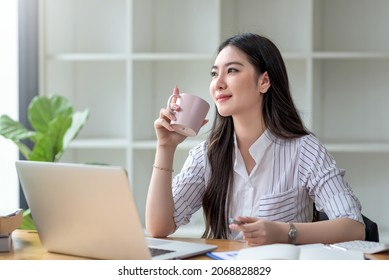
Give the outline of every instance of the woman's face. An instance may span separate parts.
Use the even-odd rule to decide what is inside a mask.
[[[266,92],[269,87],[263,88],[264,76],[270,86],[266,72],[258,76],[253,65],[249,62],[245,53],[233,46],[227,46],[219,53],[211,70],[211,75],[212,79],[210,85],[210,93],[217,107],[218,112],[222,116],[242,116],[246,115],[251,116],[261,114],[262,102],[262,96],[261,92]]]

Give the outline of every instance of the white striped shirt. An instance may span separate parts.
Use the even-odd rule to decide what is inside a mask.
[[[250,174],[247,173],[242,157],[235,141],[234,166],[234,179],[229,213],[229,217],[242,216],[251,216],[274,221],[291,222],[311,222],[313,217],[313,201],[318,210],[325,212],[330,219],[346,217],[363,223],[361,212],[361,204],[343,177],[345,172],[337,167],[334,159],[314,135],[309,135],[291,140],[285,140],[277,138],[267,129],[248,150],[256,163]],[[200,209],[202,205],[202,197],[211,175],[210,165],[207,156],[207,142],[204,141],[192,149],[181,171],[173,180],[173,196],[175,207],[174,218],[177,228],[181,225],[188,223],[193,213]],[[241,235],[232,232],[230,239],[240,239]]]

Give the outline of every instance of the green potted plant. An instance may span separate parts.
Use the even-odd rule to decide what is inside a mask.
[[[35,96],[28,106],[28,120],[33,130],[29,130],[21,123],[12,119],[7,115],[0,115],[0,135],[14,142],[26,160],[55,162],[59,160],[71,142],[77,135],[86,122],[89,116],[89,109],[79,112],[74,112],[73,108],[69,100],[63,96],[55,95],[50,96]],[[28,208],[24,213],[23,218],[23,222],[20,228],[25,229],[36,229]],[[26,144],[30,142],[31,145]]]

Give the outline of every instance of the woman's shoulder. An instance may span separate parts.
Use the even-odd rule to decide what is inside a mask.
[[[270,137],[272,137],[274,142],[278,144],[289,146],[293,146],[297,148],[305,147],[309,146],[318,148],[320,147],[324,147],[320,141],[314,134],[310,133],[305,135],[299,136],[289,139],[282,138],[274,136],[273,134],[269,133]]]
[[[323,161],[323,160],[328,162],[335,161],[333,157],[324,145],[319,139],[318,137],[312,134],[308,134],[299,138],[298,141],[300,142],[299,149],[300,159],[303,159],[304,162],[312,162]]]
[[[298,138],[302,146],[303,145],[319,146],[323,146],[318,137],[311,133],[306,135],[305,135]]]
[[[286,149],[293,151],[295,151],[300,154],[300,157],[311,156],[313,155],[316,156],[320,154],[327,153],[327,151],[325,147],[320,141],[317,136],[313,135],[315,134],[309,133],[311,134],[308,134],[297,137],[290,139],[283,139],[279,138],[274,142],[279,144],[282,146]]]
[[[193,156],[203,156],[207,154],[208,146],[208,142],[205,140],[202,141],[194,146],[195,147],[190,148],[189,153]]]

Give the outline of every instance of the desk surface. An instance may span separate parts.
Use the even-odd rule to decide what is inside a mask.
[[[0,260],[57,260],[86,259],[80,257],[51,253],[46,250],[42,246],[37,233],[34,231],[17,230],[12,233],[13,244],[13,248],[11,252],[5,253],[0,253]],[[227,240],[210,240],[194,238],[168,238],[171,239],[191,242],[213,244],[218,246],[217,251],[228,251],[239,250],[248,246],[243,242]],[[379,260],[389,260],[389,251],[384,253],[371,255],[367,255],[368,258]],[[211,259],[204,255],[190,258],[196,260],[207,260]]]

